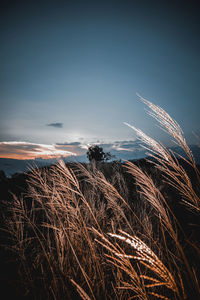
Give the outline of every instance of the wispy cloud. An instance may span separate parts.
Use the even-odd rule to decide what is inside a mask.
[[[57,143],[55,144],[61,146],[59,145],[63,146],[61,145],[66,146],[78,146],[82,144],[79,142],[72,142],[70,143],[66,142],[64,143]]]
[[[64,157],[75,155],[76,157],[77,153],[76,152],[70,151],[66,149],[59,148],[58,146],[54,144],[50,145],[45,144],[41,144],[26,142],[12,141],[10,142],[0,142],[0,157],[3,158],[27,159],[32,159],[41,157],[42,158],[63,157]]]
[[[84,145],[79,142],[67,142],[63,143],[56,143],[56,145],[55,145],[57,149],[60,149],[74,152],[78,155],[82,155],[86,153],[85,149],[89,148],[87,147],[83,147]]]
[[[57,128],[62,128],[63,127],[63,123],[57,122],[55,123],[50,123],[45,125],[48,126],[49,126]]]

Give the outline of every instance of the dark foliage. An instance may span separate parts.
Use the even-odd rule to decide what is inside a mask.
[[[102,147],[100,147],[97,145],[93,145],[89,147],[87,152],[87,156],[89,160],[90,161],[94,160],[98,162],[102,161],[106,161],[110,160],[112,156],[111,155],[109,152],[104,152]]]
[[[200,226],[199,220],[199,216],[189,212],[185,206],[180,203],[180,197],[173,187],[170,187],[164,184],[161,172],[151,163],[143,159],[142,160],[134,161],[134,163],[141,167],[144,172],[150,175],[165,197],[170,207],[174,212],[184,231],[184,237],[180,231],[179,234],[179,239],[184,242],[186,236],[192,243],[196,243],[199,239],[198,235]],[[1,247],[10,244],[9,238],[5,231],[1,231],[0,270],[0,282],[2,291],[7,291],[7,299],[36,299],[30,295],[24,298],[23,291],[23,285],[19,279],[20,262],[17,261],[15,255],[10,251],[8,251],[8,247]],[[132,176],[126,172],[123,164],[116,161],[108,163],[104,162],[106,155],[101,147],[93,146],[92,150],[97,147],[98,156],[91,156],[90,162],[93,159],[99,162],[98,167],[103,173],[107,180],[112,183],[119,192],[122,193],[121,184],[120,180],[124,180],[123,185],[128,192],[127,197],[131,207],[135,209],[143,205],[136,189],[134,180]],[[5,217],[9,219],[9,211],[7,203],[12,203],[12,196],[14,193],[17,197],[21,197],[27,193],[28,183],[28,175],[24,174],[17,174],[11,178],[6,178],[5,174],[0,173],[0,187],[1,191],[0,198],[1,220],[0,227],[4,229],[4,223]],[[195,257],[195,253],[191,253],[191,249],[189,247],[184,250],[192,266],[198,262],[198,257]],[[185,168],[194,185],[193,187],[195,190],[199,187],[195,185],[193,170],[182,161],[180,161],[181,165]],[[84,187],[84,179],[83,181],[79,178],[82,191],[83,189],[89,189],[89,184]],[[77,169],[77,164],[69,164],[68,166],[76,173]],[[42,280],[38,283],[38,287],[33,287],[39,291],[42,289]],[[24,197],[27,206],[31,204],[31,199]],[[67,281],[66,285],[69,285],[69,290],[75,293],[72,286]],[[78,295],[74,295],[74,299],[79,299]],[[120,179],[118,178],[117,174],[120,174]],[[41,295],[38,299],[43,299]],[[155,231],[157,225],[153,223],[155,226]],[[186,287],[190,290],[190,286]],[[92,152],[95,155],[96,151]]]

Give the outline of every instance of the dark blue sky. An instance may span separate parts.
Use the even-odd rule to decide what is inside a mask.
[[[0,96],[1,103],[0,118],[1,133],[0,141],[21,141],[44,144],[71,142],[91,143],[98,140],[103,142],[135,139],[135,134],[122,122],[129,122],[161,140],[166,140],[149,117],[144,114],[144,106],[137,98],[136,91],[152,102],[161,106],[179,122],[189,140],[193,131],[199,131],[200,85],[200,26],[198,1],[138,1],[134,0],[108,1],[63,1],[55,0],[15,1],[3,0],[1,4],[0,16],[1,32],[0,63],[1,67]]]

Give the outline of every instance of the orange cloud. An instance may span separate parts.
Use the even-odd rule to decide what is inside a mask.
[[[3,158],[24,159],[32,159],[39,158],[39,157],[44,159],[58,157],[76,156],[78,154],[75,152],[69,151],[66,149],[62,149],[56,145],[52,145],[40,144],[25,142],[12,141],[10,142],[0,142],[0,157]]]

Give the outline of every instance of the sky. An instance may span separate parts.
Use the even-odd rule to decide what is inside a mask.
[[[200,34],[199,1],[161,1],[118,0],[108,1],[28,0],[2,0],[0,6],[0,157],[24,159],[38,157],[83,155],[90,144],[106,145],[108,150],[134,151],[129,145],[133,146],[137,135],[123,123],[126,122],[132,124],[151,136],[165,143],[169,142],[166,136],[156,127],[155,122],[145,112],[145,107],[136,94],[137,93],[165,109],[181,126],[189,143],[194,143],[193,132],[198,134],[200,122],[199,116],[200,100]]]

